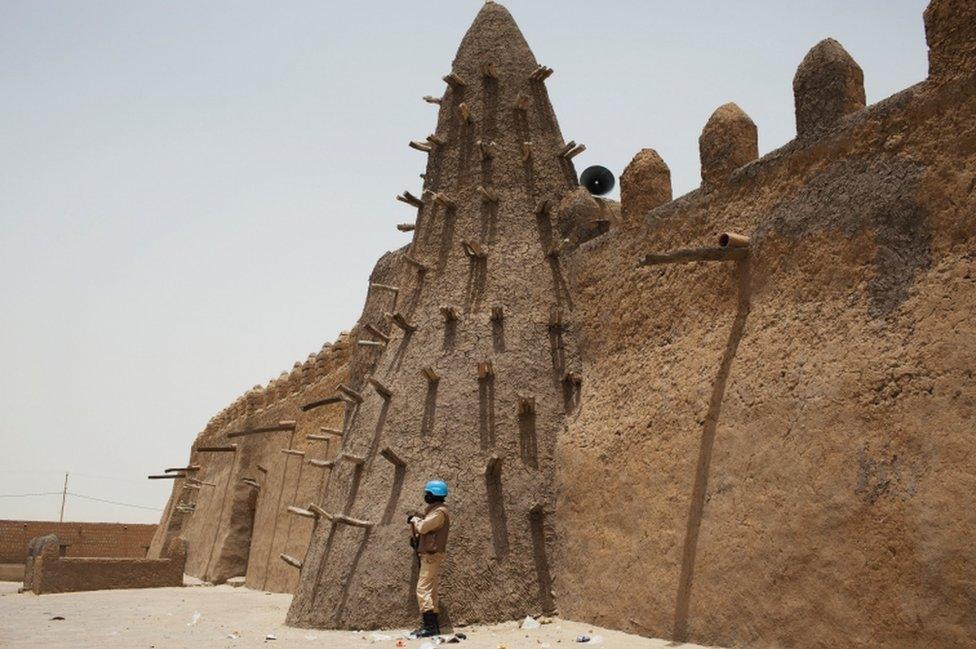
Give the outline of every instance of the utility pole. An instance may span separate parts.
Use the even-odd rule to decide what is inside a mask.
[[[65,476],[61,504],[59,522],[63,524],[64,512],[68,480],[68,474],[66,471]]]

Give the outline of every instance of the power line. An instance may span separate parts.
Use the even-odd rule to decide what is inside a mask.
[[[41,492],[37,493],[10,494],[0,494],[0,498],[14,498],[29,497],[42,496],[57,495],[61,495],[61,492]]]
[[[88,500],[111,504],[142,509],[154,511],[164,511],[160,508],[157,508],[140,505],[125,503],[88,496],[68,491],[67,494],[68,495]]]

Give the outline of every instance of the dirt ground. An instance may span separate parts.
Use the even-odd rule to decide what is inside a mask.
[[[402,631],[374,632],[327,631],[290,628],[283,623],[292,596],[225,586],[106,591],[47,595],[17,594],[18,582],[0,582],[0,647],[53,649],[86,647],[113,648],[191,648],[281,646],[394,649]],[[459,649],[512,649],[532,647],[547,649],[578,646],[574,639],[582,633],[592,637],[590,645],[630,649],[656,649],[666,647],[701,649],[699,645],[668,643],[555,618],[552,623],[530,630],[521,630],[515,622],[490,626],[475,626],[457,629],[469,638],[459,644]],[[406,649],[420,649],[428,640],[406,641]]]

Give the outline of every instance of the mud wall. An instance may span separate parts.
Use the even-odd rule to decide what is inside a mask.
[[[308,460],[323,459],[329,454],[330,441],[308,440],[306,434],[321,434],[320,428],[341,426],[342,406],[331,402],[303,412],[302,408],[334,393],[335,386],[347,379],[349,353],[348,334],[331,344],[263,387],[255,387],[211,420],[194,444],[186,467],[199,467],[177,480],[149,553],[157,557],[172,539],[181,536],[190,541],[186,569],[189,575],[217,583],[236,576],[245,576],[248,587],[278,592],[294,592],[299,574],[280,560],[281,553],[303,556],[311,533],[311,522],[288,515],[287,506],[305,506],[326,488],[328,472],[309,464]],[[278,430],[236,436],[232,435],[267,428],[278,428],[281,422],[299,422]]]
[[[972,3],[935,1],[925,15],[932,65],[929,80],[865,109],[860,69],[835,41],[820,43],[800,66],[795,83],[798,139],[755,161],[755,125],[733,105],[718,110],[701,135],[703,188],[672,202],[657,201],[618,229],[581,246],[569,263],[581,334],[584,374],[581,409],[559,441],[556,584],[561,614],[639,633],[725,646],[976,647],[972,584],[976,582],[975,441],[976,285],[976,79],[976,9]],[[631,197],[656,193],[666,169],[653,165],[624,188],[624,215]],[[718,233],[731,230],[752,237],[747,255],[715,251]]]
[[[66,557],[145,557],[152,537],[157,526],[153,524],[89,523],[61,523],[53,521],[34,521],[0,520],[0,563],[24,563],[27,553],[27,543],[34,537],[55,533],[66,546]]]
[[[24,579],[25,588],[37,594],[114,589],[178,587],[183,585],[183,573],[186,556],[186,543],[181,539],[174,539],[171,543],[165,557],[157,559],[71,557],[60,557],[61,542],[55,534],[34,538]]]

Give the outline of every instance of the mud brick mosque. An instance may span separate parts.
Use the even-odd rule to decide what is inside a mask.
[[[412,242],[377,260],[360,319],[347,332],[263,387],[258,385],[211,419],[174,475],[173,491],[149,552],[158,559],[180,537],[187,540],[186,572],[217,583],[242,574],[250,587],[295,594],[287,621],[298,626],[353,629],[407,626],[417,617],[403,516],[432,475],[451,483],[454,526],[444,576],[445,616],[456,625],[551,613],[640,634],[710,644],[764,646],[973,646],[976,569],[976,381],[976,2],[933,0],[923,16],[930,58],[927,80],[866,107],[862,70],[839,42],[828,38],[812,47],[794,77],[796,139],[759,158],[755,123],[734,103],[718,107],[700,134],[701,187],[675,200],[666,163],[652,148],[641,149],[621,176],[621,202],[596,197],[580,186],[573,160],[585,147],[563,136],[545,86],[553,70],[537,60],[505,7],[488,1],[464,37],[439,97],[425,97],[438,112],[431,134],[409,143],[428,157],[422,184],[399,194]]]

